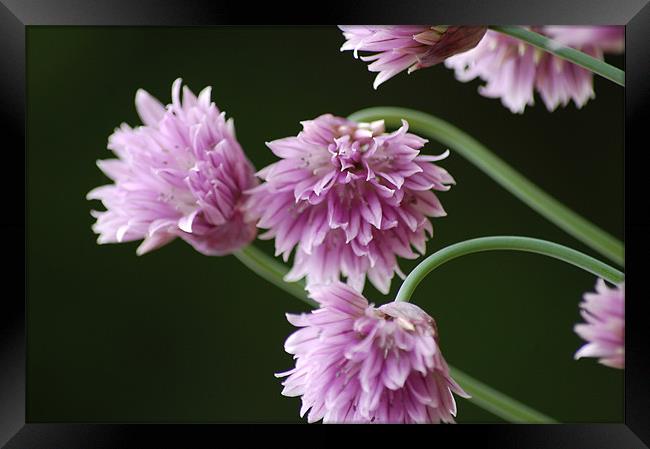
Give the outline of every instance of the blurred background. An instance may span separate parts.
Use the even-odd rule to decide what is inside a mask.
[[[143,87],[167,105],[173,80],[180,76],[196,93],[207,85],[213,86],[213,101],[235,121],[238,139],[258,170],[276,159],[263,142],[297,134],[300,122],[327,112],[344,116],[368,106],[402,106],[432,113],[467,131],[552,195],[615,236],[623,239],[623,88],[596,76],[596,98],[578,111],[573,104],[549,114],[540,98],[521,115],[514,115],[497,100],[478,96],[478,81],[461,83],[442,65],[395,77],[374,91],[366,64],[339,50],[344,38],[335,27],[282,27],[162,28],[96,27],[27,27],[28,118],[27,199],[28,364],[27,369],[27,420],[31,422],[81,421],[194,422],[299,422],[299,398],[284,398],[274,373],[293,366],[282,346],[292,329],[283,314],[308,310],[307,306],[253,274],[233,257],[204,257],[180,240],[141,258],[134,253],[138,243],[98,246],[89,211],[102,205],[85,199],[86,192],[109,181],[94,164],[113,155],[106,147],[108,137],[120,123],[140,125],[134,106],[135,91]],[[582,342],[571,330],[580,319],[578,305],[584,292],[594,288],[595,277],[560,262],[531,254],[494,252],[463,257],[438,269],[419,287],[412,300],[437,320],[446,361],[487,384],[562,422],[602,422],[623,420],[623,372],[602,366],[593,359],[572,360]],[[485,235],[516,234],[552,240],[597,255],[525,206],[454,152],[440,164],[454,176],[458,185],[439,196],[449,216],[433,220],[435,235],[428,245],[428,253],[462,240]],[[501,421],[464,399],[458,399],[458,423]],[[378,305],[390,300],[367,285],[365,295]],[[447,148],[430,141],[425,151],[437,155]],[[624,56],[608,57],[608,62],[622,68]],[[418,262],[404,261],[401,266],[406,273]],[[255,242],[272,254],[272,242]],[[393,280],[393,295],[401,282]]]

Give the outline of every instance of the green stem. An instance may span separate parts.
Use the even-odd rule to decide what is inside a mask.
[[[401,127],[401,119],[407,120],[412,129],[428,136],[453,149],[503,187],[541,215],[586,245],[620,265],[624,265],[623,244],[615,238],[580,216],[546,193],[495,155],[485,146],[464,132],[447,122],[432,115],[410,109],[393,107],[375,107],[354,112],[349,118],[356,121],[369,121],[384,119],[388,127]]]
[[[624,278],[624,274],[612,267],[592,257],[562,245],[543,240],[525,237],[513,236],[494,236],[473,239],[454,244],[440,250],[425,259],[409,273],[399,290],[396,299],[398,301],[408,301],[418,285],[431,271],[449,261],[465,255],[481,252],[497,250],[505,250],[529,252],[539,254],[560,260],[573,265],[615,284],[622,282]]]
[[[284,281],[284,277],[288,272],[287,268],[252,245],[249,246],[233,254],[237,258],[246,266],[261,277],[290,294],[313,307],[318,307],[318,303],[307,297],[303,282],[295,282],[291,283]]]
[[[489,28],[497,32],[519,39],[544,51],[571,62],[603,77],[621,86],[625,86],[625,72],[622,70],[591,56],[573,48],[565,46],[542,35],[522,27],[510,26],[490,26]]]
[[[489,412],[511,423],[525,423],[530,424],[541,423],[546,424],[553,423],[557,423],[557,421],[490,387],[453,367],[450,367],[450,372],[453,379],[462,386],[467,393],[471,395],[471,402]]]
[[[516,423],[556,423],[553,419],[497,391],[455,368],[450,366],[453,377],[465,391],[472,396],[472,402],[478,406],[508,421]],[[251,245],[236,253],[235,256],[245,265],[260,276],[290,294],[314,307],[319,306],[316,302],[308,298],[304,289],[302,283],[288,283],[283,280],[288,270],[285,266]]]

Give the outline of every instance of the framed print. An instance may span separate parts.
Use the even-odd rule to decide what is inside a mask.
[[[316,438],[332,442],[349,437],[489,443],[498,448],[648,448],[647,406],[649,394],[642,258],[649,246],[642,157],[647,119],[650,9],[646,1],[557,3],[475,2],[328,4],[320,17],[287,7],[192,1],[95,2],[4,0],[0,8],[5,161],[3,223],[6,238],[3,278],[6,288],[1,343],[0,443],[7,448],[212,447],[225,437]]]

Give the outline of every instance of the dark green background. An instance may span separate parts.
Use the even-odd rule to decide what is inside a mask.
[[[139,124],[132,100],[141,86],[168,104],[172,80],[180,75],[196,93],[206,85],[213,85],[213,100],[235,120],[239,140],[258,169],[275,160],[263,142],[298,133],[301,121],[328,112],[344,116],[363,107],[381,105],[404,106],[433,113],[464,129],[563,202],[621,239],[623,235],[623,89],[600,78],[595,80],[596,98],[579,111],[572,105],[549,114],[540,100],[523,115],[513,115],[496,100],[477,95],[478,82],[460,83],[442,66],[400,75],[373,91],[373,75],[350,52],[339,53],[343,39],[337,28],[133,28],[29,27],[27,32],[28,66],[27,242],[28,286],[28,421],[141,421],[298,422],[299,399],[280,396],[281,384],[272,374],[292,366],[292,358],[283,351],[283,342],[292,330],[283,313],[306,310],[306,306],[248,271],[233,257],[211,258],[200,255],[180,240],[141,258],[134,255],[137,243],[97,246],[89,210],[102,207],[84,199],[89,189],[108,182],[95,165],[96,160],[113,156],[106,148],[107,138],[119,123]],[[593,288],[595,278],[570,266],[540,256],[510,253],[489,253],[462,258],[439,269],[424,282],[412,299],[437,319],[446,360],[488,384],[563,422],[622,421],[623,408],[623,372],[601,366],[589,359],[576,362],[571,357],[582,342],[571,329],[579,321],[578,306],[582,293]],[[520,234],[553,240],[583,250],[589,250],[537,215],[455,153],[441,163],[457,179],[457,186],[440,196],[449,217],[434,220],[435,236],[429,243],[428,252],[464,239],[493,234]],[[460,398],[458,422],[491,422],[500,420]],[[377,304],[390,300],[369,288],[365,294]],[[426,151],[438,154],[446,148],[432,141]],[[622,55],[608,60],[622,67]],[[415,265],[405,262],[402,266],[406,272]]]

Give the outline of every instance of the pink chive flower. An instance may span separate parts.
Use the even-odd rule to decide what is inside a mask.
[[[272,152],[282,159],[257,173],[265,182],[250,191],[249,215],[258,220],[258,227],[269,230],[259,237],[265,239],[275,238],[276,256],[281,254],[286,262],[292,250],[296,248],[293,267],[286,277],[286,281],[296,281],[306,276],[308,285],[338,281],[342,274],[354,288],[362,292],[366,276],[383,293],[388,293],[394,273],[400,273],[396,257],[417,258],[411,246],[422,254],[426,251],[426,241],[433,231],[429,218],[447,215],[432,190],[446,191],[454,181],[447,171],[431,162],[446,158],[448,151],[440,156],[422,156],[419,151],[427,141],[407,132],[408,124],[403,120],[401,129],[389,134],[385,133],[383,121],[359,123],[327,114],[310,121],[302,122],[303,130],[297,137],[289,137],[266,143]]]
[[[475,48],[447,59],[444,65],[455,70],[456,79],[464,82],[479,78],[487,83],[479,88],[480,95],[491,98],[501,98],[501,103],[515,113],[523,113],[525,107],[534,105],[534,90],[538,92],[548,110],[553,111],[560,105],[564,107],[572,100],[579,109],[590,99],[595,97],[592,72],[513,38],[493,31],[489,31]],[[602,60],[604,53],[622,53],[624,49],[624,28],[620,26],[581,27],[577,26],[544,26],[531,28],[537,32],[543,34],[563,45],[575,48]]]
[[[179,237],[191,244],[198,251],[207,255],[221,255],[230,253],[246,245],[254,239],[256,234],[255,224],[244,219],[243,209],[244,191],[257,185],[253,167],[247,159],[235,137],[233,119],[226,120],[225,116],[210,99],[211,88],[206,86],[197,97],[185,86],[181,95],[181,79],[177,79],[172,85],[172,104],[165,107],[144,90],[138,90],[135,100],[136,109],[144,125],[133,129],[124,123],[110,136],[108,147],[118,158],[98,161],[98,166],[115,183],[97,188],[88,193],[87,198],[101,200],[107,210],[91,212],[97,220],[93,227],[99,244],[143,240],[136,252],[142,254],[154,250]]]
[[[346,40],[340,51],[353,50],[355,59],[359,57],[358,51],[374,53],[372,55],[360,57],[362,61],[371,62],[367,68],[373,72],[379,72],[373,84],[375,90],[381,84],[397,74],[406,70],[409,74],[416,70],[432,66],[455,54],[466,51],[476,46],[486,32],[487,27],[445,26],[423,26],[339,26],[343,33]]]
[[[580,307],[582,316],[585,320],[586,324],[578,324],[573,328],[580,337],[588,342],[575,353],[575,360],[584,357],[598,357],[600,363],[606,366],[623,369],[625,364],[625,300],[624,283],[610,289],[601,278],[596,285],[596,292],[585,293]]]
[[[320,304],[320,308],[310,313],[298,315],[287,314],[288,321],[299,329],[286,340],[285,350],[296,358],[295,368],[275,376],[285,378],[283,396],[302,396],[301,418],[309,410],[307,419],[311,423],[322,419],[324,423],[452,423],[456,414],[456,405],[452,392],[462,397],[470,397],[450,376],[448,366],[440,350],[437,328],[433,319],[417,306],[406,302],[392,302],[377,308],[369,304],[365,298],[345,284],[337,283],[326,286],[310,287],[310,296]]]

